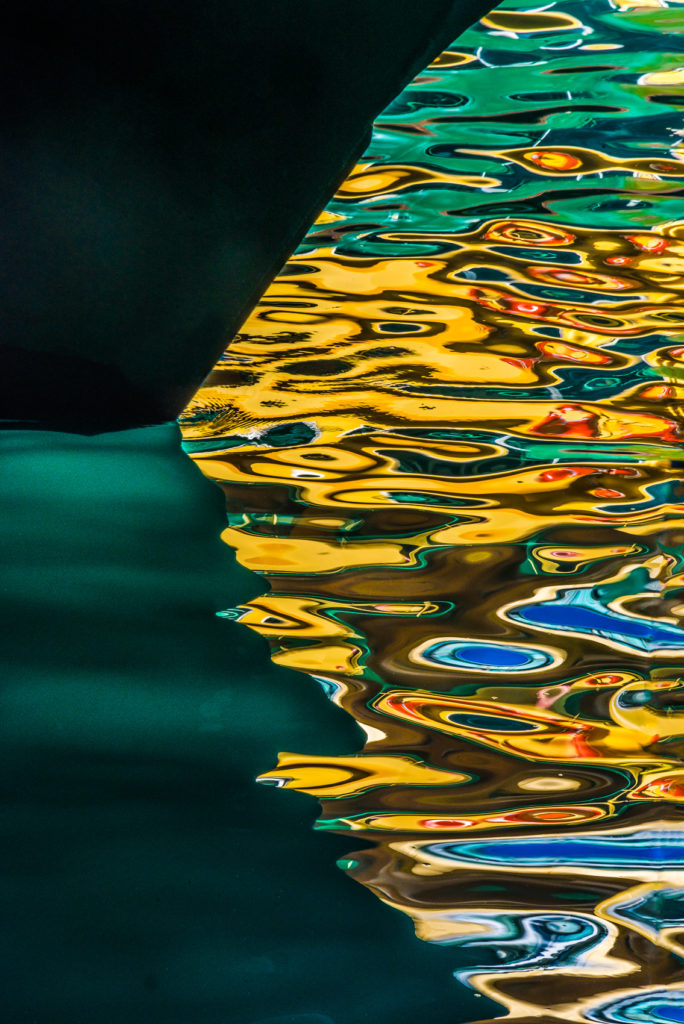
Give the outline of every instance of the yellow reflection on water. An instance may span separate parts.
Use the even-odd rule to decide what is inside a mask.
[[[266,638],[274,662],[309,674],[364,730],[364,748],[336,756],[286,752],[260,780],[313,795],[322,802],[319,829],[360,833],[373,844],[342,865],[385,902],[411,916],[421,939],[459,946],[459,977],[504,1005],[517,1023],[684,1021],[681,993],[684,920],[684,587],[682,477],[684,358],[684,219],[637,217],[644,196],[660,202],[684,183],[681,131],[669,131],[667,145],[645,136],[620,153],[607,130],[595,148],[548,128],[544,106],[534,141],[458,147],[460,166],[445,167],[445,141],[436,159],[363,159],[263,298],[184,413],[182,428],[192,458],[225,492],[230,522],[222,535],[244,566],[264,576],[269,591],[235,611],[241,622]],[[547,54],[528,75],[578,75],[595,67],[594,51],[626,48],[619,31],[602,39],[581,2],[572,11],[494,11],[477,31],[491,43],[528,37]],[[660,93],[682,80],[676,53],[653,60],[636,48],[617,69],[607,107],[601,85],[580,93],[587,128],[631,101],[666,110]],[[618,195],[623,226],[592,225],[586,204],[562,220],[549,197],[538,211],[495,212],[494,205],[542,195],[586,203],[587,187]],[[418,107],[413,115],[389,111],[378,130],[428,140],[457,138],[457,115]],[[458,45],[432,64],[427,84],[466,89],[459,77],[492,68],[479,48]],[[467,227],[446,227],[440,197],[469,204],[477,192],[487,211]],[[642,32],[647,4],[609,4],[605,16]],[[510,103],[559,102],[546,79],[547,92],[514,94]],[[491,120],[503,137],[532,122],[513,105],[510,125]],[[432,92],[429,103],[447,108],[448,94]],[[672,25],[672,9],[662,3],[662,24]],[[571,56],[553,41],[566,32]],[[421,204],[436,203],[432,226]],[[473,153],[486,169],[471,174]],[[511,198],[505,183],[518,174]]]

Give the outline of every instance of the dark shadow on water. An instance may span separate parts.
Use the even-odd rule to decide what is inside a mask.
[[[349,849],[349,839],[313,834],[314,807],[305,795],[284,795],[254,784],[254,776],[273,766],[278,749],[310,749],[326,754],[359,748],[358,729],[300,674],[271,665],[264,641],[236,624],[217,618],[215,612],[256,595],[262,582],[239,567],[218,536],[224,521],[222,497],[180,450],[176,426],[167,425],[88,439],[34,432],[3,433],[2,522],[4,665],[0,697],[0,880],[3,924],[0,936],[3,1019],[9,1024],[119,1024],[124,1021],[152,1024],[392,1024],[417,1019],[444,1021],[462,1017],[475,1002],[450,978],[451,953],[415,942],[410,921],[391,913],[334,866]]]

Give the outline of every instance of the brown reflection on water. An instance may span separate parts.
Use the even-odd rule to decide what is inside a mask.
[[[683,75],[678,56],[667,53],[659,66],[638,50],[596,67],[593,50],[622,50],[622,42],[596,40],[581,17],[566,12],[499,10],[483,22],[489,36],[542,33],[540,47],[553,51],[548,33],[574,33],[567,53],[545,57],[527,74],[540,91],[511,95],[511,110],[460,114],[457,91],[409,94],[386,116],[378,133],[444,143],[414,159],[367,158],[352,174],[189,405],[182,426],[191,456],[225,492],[229,522],[223,536],[243,565],[264,577],[267,593],[230,613],[268,640],[274,662],[311,675],[364,732],[363,748],[335,756],[285,751],[261,781],[311,794],[321,801],[320,829],[359,835],[373,844],[342,862],[351,877],[414,920],[419,938],[456,947],[457,976],[506,1007],[515,1023],[684,1021],[682,964],[684,925],[684,521],[681,448],[684,365],[684,220],[633,212],[679,195],[684,178],[679,129],[656,143],[647,132],[619,146],[600,118],[650,103],[654,124]],[[458,46],[434,63],[420,88],[457,69],[494,68],[479,49]],[[546,125],[567,109],[599,137],[594,148]],[[570,108],[576,75],[617,72]],[[622,210],[620,227],[586,203],[593,187]],[[477,121],[490,142],[456,145],[453,138]],[[567,77],[568,93],[541,91],[541,76]],[[475,191],[482,211],[467,227],[452,227],[471,207]],[[609,21],[634,6],[620,0],[606,15]],[[579,212],[575,221],[556,212],[564,201]],[[639,14],[629,31],[647,31]]]
[[[603,1008],[644,999],[651,992],[662,1005],[678,995],[684,980],[682,957],[684,874],[681,868],[657,871],[635,868],[547,863],[540,867],[501,863],[474,866],[467,858],[441,856],[431,843],[423,841],[378,842],[372,850],[358,851],[344,865],[354,878],[390,906],[411,916],[418,936],[425,941],[454,946],[472,966],[462,966],[457,973],[483,995],[502,1003],[515,1023],[600,1020]],[[640,834],[633,828],[622,833],[630,839]]]
[[[337,705],[353,716],[367,737],[362,750],[335,757],[286,751],[261,780],[311,794],[321,800],[320,828],[371,838],[374,848],[351,854],[345,868],[380,898],[413,918],[419,938],[458,946],[459,977],[508,1008],[516,1021],[590,1020],[597,1005],[680,984],[678,933],[684,926],[684,834],[679,833],[684,789],[682,539],[679,469],[662,456],[615,465],[571,448],[572,460],[526,462],[522,468],[487,472],[488,462],[501,458],[499,433],[483,443],[370,428],[337,440],[275,450],[244,446],[197,460],[226,493],[230,524],[223,535],[243,565],[264,575],[270,591],[236,611],[242,623],[268,639],[274,662],[313,675]],[[482,838],[566,836],[573,842],[597,831],[646,845],[645,861],[635,868],[621,864],[621,848],[610,849],[603,864],[564,865],[552,848],[540,863],[509,862],[505,853],[489,865],[442,855],[439,844]],[[683,850],[681,865],[664,871],[657,847],[674,836]],[[572,610],[599,610],[602,629],[572,618]],[[541,620],[519,617],[529,608],[541,610]],[[554,626],[542,618],[555,609]]]
[[[458,976],[503,1004],[517,1021],[593,1020],[606,1002],[620,1005],[650,992],[663,999],[680,983],[678,933],[684,922],[683,866],[664,870],[656,852],[664,834],[679,836],[684,783],[682,511],[676,346],[659,346],[645,361],[619,349],[615,335],[569,327],[554,343],[534,334],[534,326],[563,319],[557,310],[511,312],[500,297],[462,299],[448,288],[450,270],[422,278],[422,292],[406,291],[396,276],[409,275],[415,289],[415,267],[346,266],[343,259],[316,268],[316,294],[294,274],[275,285],[195,401],[211,413],[207,428],[186,427],[187,436],[220,436],[210,452],[194,454],[200,468],[225,491],[230,522],[223,535],[243,565],[265,576],[269,592],[237,611],[240,621],[269,640],[274,662],[315,676],[334,702],[354,717],[367,737],[362,750],[335,757],[286,751],[261,780],[312,794],[321,801],[320,829],[362,833],[375,847],[349,856],[350,875],[415,920],[418,937],[458,947]],[[545,859],[529,865],[521,852],[488,865],[441,855],[439,843],[477,838],[566,836],[574,842],[596,831],[626,835],[651,851],[636,869],[621,863],[621,847],[612,848],[599,866],[581,860],[567,868],[550,847]],[[487,395],[442,395],[438,389],[480,380],[513,386],[552,382],[571,361],[605,374],[637,363],[653,370],[648,383],[616,388],[600,402]],[[629,337],[651,333],[654,318],[670,310],[645,268],[638,281],[645,298],[593,312]],[[380,349],[373,315],[399,318],[399,301],[421,325],[415,335]],[[283,295],[307,295],[307,335],[282,337],[282,318],[290,318]],[[309,432],[301,445],[267,432],[294,425]],[[674,231],[638,241],[645,253]],[[605,239],[585,234],[585,251]],[[385,274],[394,275],[394,292],[387,298]]]

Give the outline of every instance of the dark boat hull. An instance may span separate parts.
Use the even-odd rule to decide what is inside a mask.
[[[175,418],[366,143],[372,119],[418,70],[490,6],[441,0],[264,0],[209,2],[73,2],[28,5],[17,14],[4,71],[2,124],[2,311],[0,419],[91,432]]]

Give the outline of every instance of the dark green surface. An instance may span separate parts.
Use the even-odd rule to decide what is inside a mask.
[[[253,776],[274,764],[278,749],[350,753],[361,746],[357,727],[328,702],[310,679],[273,666],[261,639],[213,613],[260,592],[260,580],[236,566],[232,552],[217,540],[223,521],[222,497],[179,450],[176,427],[163,426],[87,439],[62,434],[7,432],[1,435],[4,663],[0,720],[1,1021],[43,1024],[277,1024],[406,1024],[415,1020],[454,1024],[488,1015],[483,1000],[465,994],[451,977],[454,953],[416,941],[410,923],[351,882],[335,866],[335,859],[361,843],[312,833],[315,805],[309,798],[257,786]]]

